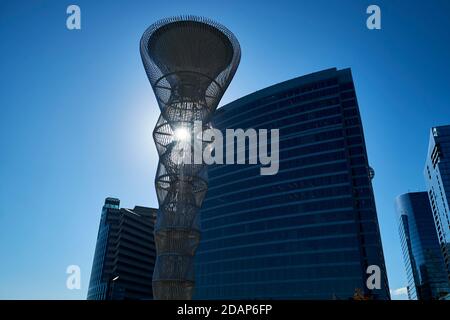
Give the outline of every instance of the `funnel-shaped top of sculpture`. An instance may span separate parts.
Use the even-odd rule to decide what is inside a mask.
[[[213,79],[230,64],[233,56],[233,47],[230,41],[224,34],[214,27],[206,24],[195,21],[179,21],[167,24],[155,31],[149,40],[148,49],[157,66],[161,69],[164,69],[168,73],[188,72],[199,73]]]
[[[169,103],[170,97],[172,101],[183,102],[190,101],[204,103],[210,108],[215,108],[234,75],[240,60],[240,49],[238,41],[228,29],[210,20],[198,17],[188,16],[190,17],[171,18],[162,20],[149,27],[142,36],[140,49],[143,62],[149,79],[162,109]]]

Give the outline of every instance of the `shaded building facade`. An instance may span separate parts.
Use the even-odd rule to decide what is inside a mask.
[[[399,230],[408,283],[408,296],[410,300],[436,300],[450,293],[446,270],[442,256],[427,192],[415,192],[400,195],[396,199],[396,209],[399,221]]]
[[[137,206],[133,209],[120,208],[120,200],[115,198],[106,198],[102,211],[90,280],[87,298],[89,300],[131,300],[152,299],[152,276],[155,262],[154,223],[157,209]]]
[[[450,282],[450,210],[449,206],[450,200],[450,125],[445,126],[438,126],[431,129],[427,158],[425,164],[424,175],[429,198],[435,224],[438,239],[440,244],[441,250],[447,271],[447,276]]]
[[[218,109],[212,125],[223,132],[227,129],[279,129],[279,172],[275,175],[260,175],[260,165],[211,165],[208,169],[209,189],[201,211],[202,236],[195,263],[197,284],[194,297],[201,299],[351,299],[357,289],[372,299],[390,299],[389,290],[371,180],[375,174],[368,163],[363,131],[354,86],[350,69],[338,70],[333,68],[283,82],[248,95]],[[381,271],[381,288],[371,290],[366,287],[367,269],[371,265],[378,265]]]

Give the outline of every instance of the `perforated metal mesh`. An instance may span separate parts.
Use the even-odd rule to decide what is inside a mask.
[[[183,16],[160,20],[145,31],[140,41],[140,52],[146,73],[153,89],[161,111],[161,115],[154,130],[153,135],[160,159],[155,180],[155,184],[159,205],[155,230],[155,238],[157,257],[153,277],[153,293],[155,299],[191,299],[194,287],[194,277],[193,258],[200,239],[200,228],[198,212],[207,191],[207,173],[205,164],[194,164],[194,121],[202,121],[204,130],[209,127],[210,120],[219,102],[235,73],[240,61],[240,46],[233,34],[223,26],[211,20],[194,16]],[[180,139],[175,132],[182,129],[186,136]],[[207,149],[209,141],[202,141],[201,150]]]

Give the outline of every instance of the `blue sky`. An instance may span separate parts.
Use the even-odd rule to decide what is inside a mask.
[[[0,299],[85,299],[95,245],[101,208],[106,196],[120,197],[123,207],[157,206],[153,183],[158,158],[151,135],[159,112],[139,56],[138,43],[144,30],[157,19],[180,14],[192,14],[206,16],[224,24],[237,36],[242,48],[242,61],[221,105],[274,83],[331,67],[352,69],[362,116],[370,162],[376,173],[374,185],[383,243],[391,289],[405,288],[406,282],[393,203],[397,194],[424,189],[423,170],[430,126],[450,123],[450,43],[447,38],[450,27],[450,2],[444,0],[422,1],[365,1],[339,0],[281,1],[43,1],[0,1],[0,161],[0,255]],[[81,7],[82,30],[66,30],[66,7],[74,3]],[[380,5],[382,17],[382,30],[366,29],[366,7],[371,4]],[[65,268],[72,264],[81,266],[81,290],[67,290]]]

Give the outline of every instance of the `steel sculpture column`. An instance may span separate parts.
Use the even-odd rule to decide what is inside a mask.
[[[153,293],[155,299],[191,299],[194,287],[194,273],[193,260],[200,238],[199,210],[207,190],[207,177],[206,164],[194,162],[194,144],[198,142],[199,135],[194,138],[194,121],[202,121],[201,131],[209,127],[209,123],[219,102],[235,73],[240,60],[240,47],[238,41],[229,30],[217,23],[201,17],[189,16],[164,19],[150,26],[143,34],[140,44],[140,52],[147,75],[155,94],[161,113],[153,134],[159,157],[159,162],[155,180],[155,184],[159,205],[155,230],[155,238],[157,257],[153,277]],[[208,145],[207,141],[200,140],[200,151],[204,150]]]

